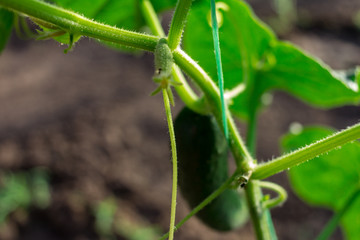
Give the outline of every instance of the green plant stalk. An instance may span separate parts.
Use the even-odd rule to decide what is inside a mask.
[[[342,217],[349,209],[353,203],[360,195],[360,189],[358,188],[356,188],[356,189],[354,192],[341,209],[337,212],[334,215],[316,239],[317,240],[325,240],[329,238],[332,234],[338,225]]]
[[[257,239],[260,240],[273,240],[277,239],[276,233],[274,227],[269,209],[264,208],[263,201],[263,196],[261,188],[259,181],[255,181],[251,179],[245,188],[247,201],[252,222],[253,227],[255,231]],[[246,143],[250,152],[255,156],[256,140],[256,129],[257,117],[256,104],[253,103],[249,106],[250,110],[250,116],[248,124]]]
[[[172,158],[173,172],[172,190],[171,211],[170,223],[169,232],[169,240],[173,240],[174,236],[175,221],[176,209],[177,189],[178,175],[177,158],[177,154],[175,136],[171,111],[170,101],[167,92],[166,88],[163,88],[162,93],[163,91],[164,106],[165,108],[168,125],[169,132],[171,143]]]
[[[182,73],[180,68],[174,64],[172,68],[172,75],[175,81],[181,83],[181,85],[175,85],[174,88],[181,99],[185,104],[188,107],[195,112],[201,114],[209,114],[210,110],[208,105],[204,97],[200,98],[196,95],[196,93],[192,90],[183,74]]]
[[[274,227],[272,221],[269,209],[264,209],[262,203],[263,199],[263,195],[257,181],[251,180],[246,186],[246,193],[249,210],[251,217],[256,236],[258,240],[275,240],[277,239]]]
[[[331,150],[338,148],[345,144],[349,142],[354,141],[360,137],[360,122],[344,130],[338,132],[330,136],[309,145],[277,158],[273,160],[257,166],[255,168],[252,175],[252,179],[263,179],[285,170],[300,164],[304,162],[312,159]]]
[[[58,26],[62,29],[68,32],[86,36],[127,46],[148,51],[154,51],[156,45],[159,38],[157,37],[125,30],[96,22],[75,13],[53,5],[37,0],[0,0],[0,5],[5,8],[13,11],[22,13],[27,15]]]
[[[172,75],[175,81],[182,84],[179,86],[173,86],[183,102],[192,110],[200,114],[208,114],[209,111],[204,98],[200,99],[191,88],[185,78],[180,69],[175,65],[173,65],[172,70]],[[155,36],[165,37],[165,34],[155,11],[150,1],[148,0],[141,0],[141,9],[146,21],[152,32]]]
[[[231,186],[231,185],[241,174],[237,171],[235,171],[232,176],[227,179],[221,186],[204,200],[197,206],[184,218],[175,226],[175,229],[178,229],[193,216],[196,214],[207,205],[216,198],[220,195],[227,189]],[[169,235],[169,233],[167,233],[163,235],[159,240],[165,240]]]
[[[224,96],[224,86],[223,71],[222,67],[221,54],[219,36],[219,32],[216,13],[216,9],[215,0],[211,0],[211,16],[212,28],[213,38],[215,53],[216,62],[218,79],[218,85],[220,92],[221,107],[222,113],[222,121],[224,130],[224,134],[227,141],[229,140],[229,136],[227,123],[226,116],[226,106]]]
[[[187,16],[191,6],[193,0],[178,0],[176,6],[174,14],[171,23],[168,35],[168,40],[169,46],[171,50],[175,50],[180,44],[182,36],[183,31],[185,26]]]
[[[148,26],[149,26],[152,33],[157,36],[164,37],[165,37],[165,34],[159,20],[158,21],[158,17],[154,9],[150,0],[141,0],[140,7],[141,7],[141,11],[143,15]]]

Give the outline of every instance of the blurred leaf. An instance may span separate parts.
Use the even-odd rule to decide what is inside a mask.
[[[244,2],[236,0],[217,1],[220,21],[220,40],[224,73],[225,89],[231,90],[243,83],[246,86],[240,94],[234,98],[230,106],[231,110],[237,115],[246,119],[250,111],[259,106],[261,97],[266,91],[275,90],[280,90],[288,92],[310,104],[321,107],[331,107],[356,103],[360,100],[358,82],[349,80],[345,76],[333,71],[322,62],[309,56],[291,44],[278,41],[272,31],[268,28],[255,16]],[[194,5],[190,13],[183,41],[184,49],[209,73],[212,78],[216,80],[216,69],[211,30],[208,20],[211,5],[206,1],[198,0]]]
[[[19,173],[17,174],[10,174],[4,175],[1,182],[0,195],[0,223],[4,222],[9,214],[14,211],[18,208],[21,207],[25,208],[29,206],[31,202],[31,196],[30,191],[27,185],[26,176],[24,173]]]
[[[335,211],[339,211],[343,207],[345,202],[350,198],[354,191],[360,187],[360,143],[356,141],[342,146],[340,150],[335,150],[327,154],[310,161],[290,170],[289,175],[292,188],[300,198],[311,205],[327,207]],[[284,137],[282,141],[282,146],[285,152],[291,151],[305,145],[323,138],[335,132],[327,128],[314,127],[312,128],[307,128],[297,135],[293,134],[289,134]],[[360,199],[357,199],[350,208],[344,215],[341,220],[342,226],[348,239],[360,239]]]
[[[14,14],[2,8],[0,8],[0,50],[0,54],[5,47],[8,40],[10,36],[14,20]]]
[[[109,237],[113,235],[113,225],[115,214],[117,210],[117,204],[114,198],[107,198],[99,203],[96,207],[95,210],[95,217],[96,221],[95,224],[97,232],[102,236],[107,236]]]
[[[0,223],[4,222],[7,216],[19,208],[23,208],[27,209],[29,207],[33,204],[37,207],[44,208],[48,206],[50,202],[50,193],[48,179],[46,171],[40,169],[36,169],[26,172],[8,173],[3,175],[0,182]]]

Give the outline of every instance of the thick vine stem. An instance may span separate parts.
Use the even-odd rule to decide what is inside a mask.
[[[57,26],[62,29],[73,34],[83,35],[106,41],[108,41],[143,50],[150,51],[154,51],[156,45],[159,37],[157,37],[125,30],[96,22],[75,13],[53,5],[37,0],[0,0],[0,6],[13,11],[19,12]]]
[[[181,41],[182,35],[185,25],[187,16],[191,6],[193,0],[178,0],[177,3],[173,17],[171,23],[168,36],[169,46],[171,50],[175,50],[179,45]]]
[[[306,146],[288,154],[282,156],[266,163],[256,166],[252,175],[252,179],[263,179],[290,168],[312,159],[331,150],[338,148],[347,143],[355,140],[360,138],[360,122],[344,130],[338,132],[328,137]]]
[[[276,232],[272,220],[270,210],[264,206],[264,197],[260,186],[259,181],[250,179],[249,184],[245,187],[246,192],[246,196],[248,204],[250,214],[253,226],[258,240],[273,240],[277,239]],[[252,108],[257,105],[254,101],[249,107],[250,117],[248,122],[246,143],[250,152],[256,157],[255,149],[256,149],[256,127],[257,118],[256,109]]]
[[[251,180],[246,186],[246,194],[249,210],[251,217],[256,236],[258,240],[275,240],[277,239],[274,227],[272,223],[271,217],[270,213],[268,209],[264,209],[262,204],[263,200],[263,195],[260,186],[258,185],[258,181]]]
[[[181,99],[185,104],[188,107],[195,112],[199,113],[200,114],[209,114],[210,110],[205,98],[204,97],[200,98],[198,97],[194,91],[193,91],[182,73],[180,68],[174,64],[173,67],[172,71],[172,75],[175,81],[181,83],[181,85],[175,86],[174,87],[174,88]]]

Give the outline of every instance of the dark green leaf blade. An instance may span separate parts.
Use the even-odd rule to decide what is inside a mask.
[[[2,8],[0,8],[0,34],[1,32],[0,39],[0,54],[5,47],[10,36],[14,20],[14,14]]]
[[[345,72],[337,72],[333,70],[321,61],[305,53],[298,48],[289,43],[280,42],[272,48],[272,53],[276,62],[272,68],[268,70],[260,70],[258,78],[261,83],[261,87],[263,91],[271,89],[275,89],[288,92],[311,105],[326,108],[358,103],[360,99],[359,86],[357,82],[347,77]]]
[[[308,104],[319,107],[327,108],[351,104],[357,104],[360,100],[359,81],[347,79],[344,74],[340,74],[332,70],[322,62],[304,53],[293,45],[277,40],[272,31],[268,28],[255,16],[244,2],[235,0],[225,0],[217,2],[223,21],[220,28],[220,40],[224,73],[225,89],[232,91],[236,86],[244,85],[242,92],[231,101],[230,109],[238,116],[246,119],[251,111],[260,106],[261,96],[267,91],[281,90],[290,93]],[[209,73],[212,78],[216,80],[216,66],[213,58],[210,23],[208,23],[209,5],[207,1],[197,1],[190,13],[183,41],[184,49]],[[354,77],[359,79],[359,73]]]
[[[341,149],[333,151],[326,155],[321,156],[290,170],[289,175],[291,186],[298,196],[306,202],[315,206],[321,206],[329,208],[335,211],[339,211],[350,197],[354,190],[359,188],[360,176],[360,146],[359,142],[355,142],[344,145]],[[289,134],[283,138],[282,143],[283,149],[288,152],[325,137],[333,133],[333,131],[329,129],[317,127],[307,128],[297,135],[293,134]],[[341,222],[348,239],[360,239],[359,225],[360,213],[360,199],[357,199],[350,208],[344,215]]]

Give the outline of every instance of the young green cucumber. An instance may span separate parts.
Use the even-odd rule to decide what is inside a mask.
[[[174,123],[175,133],[178,152],[179,176],[179,184],[182,195],[187,201],[191,208],[195,207],[224,183],[228,178],[228,148],[226,140],[214,117],[200,115],[185,107],[177,117]],[[246,222],[248,215],[245,198],[239,195],[239,193],[232,189],[227,189],[217,198],[199,212],[196,216],[208,226],[219,231],[228,231],[238,227]]]
[[[156,46],[154,54],[155,58],[155,78],[160,78],[158,79],[165,78],[171,78],[173,61],[173,58],[171,50],[168,45],[167,41],[165,38],[161,38],[158,42],[157,46]]]

